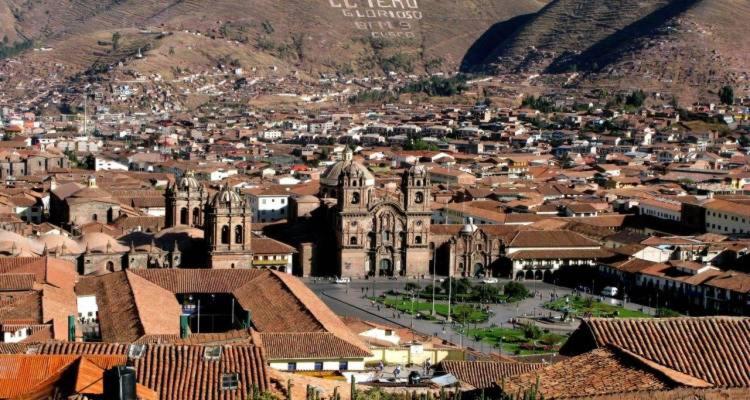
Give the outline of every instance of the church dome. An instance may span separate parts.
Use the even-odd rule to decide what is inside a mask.
[[[176,186],[178,190],[183,191],[197,191],[203,187],[195,177],[193,171],[188,171],[176,182]]]
[[[48,234],[40,236],[37,240],[38,242],[47,247],[48,251],[63,254],[79,254],[83,253],[83,250],[77,242],[69,237],[59,234]]]
[[[87,185],[76,191],[69,198],[82,199],[96,199],[103,200],[112,198],[111,194],[108,192],[99,188],[96,182],[96,178],[92,176],[88,179]]]
[[[0,252],[16,256],[40,256],[43,252],[43,244],[13,232],[4,230],[0,230]]]
[[[79,246],[90,251],[94,252],[109,253],[124,252],[129,250],[129,248],[119,243],[116,239],[102,232],[92,232],[82,235],[78,240]]]
[[[328,186],[337,186],[341,176],[346,174],[353,175],[361,174],[365,180],[365,186],[373,186],[375,183],[375,177],[365,166],[346,157],[345,159],[334,164],[329,167],[320,178],[320,184]]]
[[[241,204],[243,200],[241,195],[235,190],[227,187],[222,187],[214,196],[211,202],[212,206],[219,206],[223,204],[228,204],[237,205]]]

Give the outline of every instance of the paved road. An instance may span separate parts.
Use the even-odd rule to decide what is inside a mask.
[[[373,292],[378,295],[391,290],[403,290],[405,285],[409,282],[417,283],[422,287],[432,283],[432,279],[408,279],[390,280],[381,278],[366,280],[354,280],[348,284],[336,284],[328,280],[314,279],[306,279],[308,286],[337,314],[343,316],[352,316],[376,322],[390,323],[412,328],[419,333],[438,336],[451,342],[485,352],[498,351],[487,344],[477,342],[460,334],[460,326],[451,326],[442,322],[434,322],[416,319],[406,314],[394,317],[393,310],[382,306],[378,308],[362,296],[371,296]],[[572,293],[571,289],[537,281],[525,281],[524,283],[531,292],[536,293],[535,297],[511,304],[502,304],[490,305],[493,312],[489,322],[477,326],[510,326],[509,321],[513,318],[539,316],[556,316],[560,314],[545,309],[541,306],[555,296],[563,296]],[[561,333],[569,332],[577,328],[578,322],[568,324],[558,324],[544,325],[545,328]],[[641,309],[638,305],[630,303],[626,307],[633,309]],[[501,280],[498,285],[509,282]]]

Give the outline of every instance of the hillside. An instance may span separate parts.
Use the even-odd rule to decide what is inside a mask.
[[[584,0],[555,0],[537,12],[497,24],[483,35],[481,47],[475,44],[462,62],[462,68],[467,71],[490,70],[505,73],[577,74],[573,82],[622,89],[627,89],[635,86],[657,90],[672,90],[691,99],[702,98],[707,92],[725,84],[733,84],[742,92],[748,89],[748,66],[750,62],[750,41],[742,39],[745,30],[743,26],[750,16],[750,2],[742,0],[614,0],[603,2],[592,2]],[[571,85],[571,79],[561,81]]]
[[[18,40],[33,39],[37,46],[52,47],[54,51],[36,56],[35,60],[69,64],[77,68],[116,60],[131,53],[113,49],[107,55],[106,42],[114,33],[129,34],[136,47],[163,48],[156,56],[175,56],[185,68],[197,68],[225,57],[309,72],[344,71],[372,71],[381,73],[393,70],[408,72],[455,70],[469,47],[494,23],[537,11],[547,3],[543,0],[471,0],[459,2],[416,0],[391,0],[375,2],[364,0],[343,2],[339,0],[255,0],[251,2],[224,0],[176,0],[167,2],[154,0],[38,0],[32,1],[0,0],[0,33],[7,35],[9,46]],[[181,38],[163,36],[146,38],[133,36],[142,30],[183,34]],[[142,63],[147,72],[164,64],[164,60]],[[185,33],[208,40],[184,38]]]

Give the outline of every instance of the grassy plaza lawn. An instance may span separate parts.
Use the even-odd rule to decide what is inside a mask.
[[[549,302],[544,305],[545,308],[561,312],[568,311],[570,317],[581,317],[585,316],[598,317],[638,318],[649,318],[653,316],[637,310],[632,310],[599,301],[588,296],[566,296],[553,301]]]
[[[467,336],[475,340],[483,342],[497,348],[502,344],[502,354],[527,355],[542,354],[556,352],[567,339],[567,336],[553,333],[544,332],[539,328],[531,326],[523,326],[525,327],[503,328],[499,327],[467,329]]]
[[[421,301],[417,298],[413,301],[408,297],[379,297],[371,299],[401,312],[409,314],[419,314],[425,316],[430,316],[432,309],[432,302]],[[469,323],[480,323],[486,321],[489,317],[488,313],[469,305],[459,304],[453,304],[451,311],[453,319]],[[435,307],[435,311],[439,316],[447,317],[448,313],[448,306],[447,302],[436,302]]]

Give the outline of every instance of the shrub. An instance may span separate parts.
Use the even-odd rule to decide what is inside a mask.
[[[528,297],[529,293],[528,289],[522,284],[518,282],[510,282],[505,285],[504,289],[504,293],[509,299],[515,300],[519,300]]]
[[[539,339],[542,335],[543,333],[541,329],[535,325],[531,324],[525,324],[527,325],[523,325],[521,329],[523,333],[525,338],[532,340],[534,340]]]

